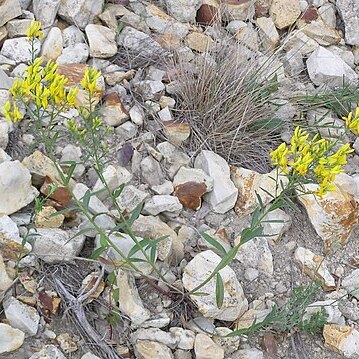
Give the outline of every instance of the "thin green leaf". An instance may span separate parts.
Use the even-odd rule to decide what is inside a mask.
[[[70,161],[70,165],[69,168],[68,168],[66,173],[66,177],[64,181],[64,185],[67,186],[69,183],[71,179],[77,165],[77,163],[72,161],[71,163]]]
[[[214,238],[208,234],[204,232],[200,232],[201,236],[211,245],[223,254],[225,255],[227,253],[223,246]]]
[[[236,246],[226,253],[226,254],[222,259],[215,269],[215,271],[218,271],[222,269],[232,262],[236,255],[238,251],[239,247],[237,246]]]
[[[107,246],[102,246],[94,250],[91,254],[89,258],[94,260],[98,259],[107,248]]]
[[[113,191],[113,196],[114,198],[118,198],[121,194],[122,193],[125,186],[125,184],[121,184],[120,186]]]
[[[135,221],[139,216],[142,210],[143,204],[144,203],[141,203],[132,211],[130,219],[127,222],[127,224],[131,227]]]
[[[216,303],[218,308],[221,308],[223,304],[224,296],[224,286],[222,278],[220,274],[221,273],[217,273],[216,278]]]
[[[141,240],[139,243],[134,245],[129,252],[128,255],[129,258],[133,256],[133,255],[139,251],[140,251],[141,247],[143,248],[147,245],[148,245],[151,240],[147,238],[145,238]]]

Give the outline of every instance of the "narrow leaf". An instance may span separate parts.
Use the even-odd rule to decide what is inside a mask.
[[[216,278],[216,303],[218,308],[221,308],[223,304],[224,296],[224,286],[222,278],[220,274],[221,273],[217,273]]]
[[[221,252],[221,253],[225,255],[227,253],[223,246],[217,240],[211,236],[204,232],[200,232],[201,236],[211,245]]]

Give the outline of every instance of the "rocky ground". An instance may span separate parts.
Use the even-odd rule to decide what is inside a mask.
[[[221,271],[224,284],[224,302],[220,309],[216,304],[214,279],[201,289],[208,296],[194,296],[185,300],[171,291],[171,285],[189,292],[206,279],[219,262],[221,253],[199,236],[199,231],[213,235],[227,251],[240,240],[240,234],[249,224],[257,203],[256,191],[260,193],[264,203],[269,204],[273,190],[272,173],[258,173],[254,163],[242,167],[209,146],[193,150],[193,123],[178,116],[181,100],[178,95],[178,83],[170,59],[179,58],[182,67],[192,69],[209,59],[212,50],[221,51],[224,36],[230,36],[244,57],[273,62],[282,104],[277,114],[286,121],[281,134],[283,141],[302,115],[310,126],[319,121],[331,124],[331,130],[321,127],[321,136],[338,137],[344,129],[337,113],[321,108],[303,112],[298,103],[289,99],[289,95],[333,91],[345,82],[358,91],[359,61],[359,2],[355,0],[166,0],[159,1],[117,0],[108,2],[97,0],[4,0],[0,2],[0,107],[7,101],[12,81],[22,73],[31,57],[25,34],[33,18],[42,22],[44,36],[37,50],[44,59],[59,62],[59,72],[68,77],[70,86],[78,85],[87,66],[93,66],[101,70],[99,98],[101,117],[111,129],[108,139],[109,154],[104,176],[113,188],[127,184],[117,201],[121,210],[128,213],[144,202],[140,216],[133,223],[133,231],[140,239],[167,236],[159,245],[156,265],[169,284],[164,286],[148,264],[141,263],[145,278],[119,268],[113,280],[105,280],[111,269],[109,265],[104,268],[89,258],[93,249],[100,245],[95,232],[69,239],[87,224],[84,217],[49,216],[62,204],[70,202],[63,193],[46,204],[30,224],[35,199],[44,194],[50,181],[58,181],[58,174],[41,147],[34,149],[34,138],[27,130],[26,119],[18,125],[9,124],[0,114],[0,358],[18,359],[57,358],[221,359],[302,358],[359,358],[358,298],[359,276],[358,222],[359,218],[359,142],[348,137],[356,152],[350,156],[346,171],[336,177],[337,189],[320,199],[310,194],[296,201],[298,211],[277,208],[269,217],[282,222],[264,224],[264,233],[272,236],[256,238],[242,246],[232,263]],[[264,319],[275,305],[281,307],[292,298],[294,289],[311,283],[318,278],[321,286],[306,313],[308,319],[323,306],[328,315],[327,323],[319,334],[308,334],[294,326],[292,330],[262,330],[239,337],[225,337],[234,330],[245,328]],[[73,174],[73,194],[79,199],[89,190],[98,191],[102,186],[90,163],[81,163]],[[97,223],[104,229],[115,227],[114,212],[107,197],[100,193],[89,202],[92,214],[101,213]],[[65,138],[55,148],[59,161],[81,161],[82,149]],[[110,237],[127,254],[134,244],[129,236],[119,237]],[[36,235],[24,242],[30,227],[36,227]],[[16,257],[23,245],[27,256],[18,262]],[[117,253],[109,251],[106,258],[121,260]]]

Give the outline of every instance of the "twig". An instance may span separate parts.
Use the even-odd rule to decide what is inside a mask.
[[[84,311],[83,302],[76,298],[70,293],[68,291],[63,284],[58,278],[54,278],[54,282],[57,287],[57,291],[62,294],[65,299],[71,304],[69,310],[72,311],[86,333],[96,344],[101,349],[108,359],[124,359],[118,355],[104,342],[102,337],[98,334],[88,321],[86,315]],[[85,298],[89,292],[81,297]]]

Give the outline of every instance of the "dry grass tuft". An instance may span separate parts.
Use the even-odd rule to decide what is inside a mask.
[[[202,149],[209,149],[224,157],[231,164],[243,166],[263,172],[269,170],[268,152],[278,140],[281,123],[275,116],[276,106],[271,102],[273,95],[277,89],[275,55],[266,59],[259,57],[231,39],[225,39],[216,50],[210,51],[203,55],[202,61],[198,62],[194,70],[179,61],[171,65],[175,69],[173,79],[177,84],[177,107],[175,113],[178,119],[191,122],[192,134],[188,142],[189,150],[197,152]],[[248,59],[249,52],[254,56]]]

